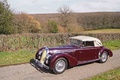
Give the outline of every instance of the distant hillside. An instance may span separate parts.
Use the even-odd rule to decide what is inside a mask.
[[[44,23],[48,21],[49,20],[56,20],[57,22],[58,18],[58,15],[60,14],[56,14],[54,13],[52,14],[30,14],[33,16],[42,23]]]
[[[74,17],[76,18],[76,22],[78,26],[82,26],[84,29],[85,30],[101,29],[112,28],[120,28],[120,12],[92,12],[90,13],[74,13]],[[48,20],[53,20],[59,22],[59,17],[58,19],[59,14],[55,13],[57,14],[30,14],[40,21],[40,23],[44,25],[45,24],[46,24]]]

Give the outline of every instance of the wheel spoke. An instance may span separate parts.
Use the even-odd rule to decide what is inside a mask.
[[[102,55],[101,60],[102,58],[102,62],[105,62],[107,60],[107,56],[108,56],[106,52],[105,51]]]
[[[65,68],[65,62],[62,60],[61,60],[57,62],[56,65],[56,69],[58,72],[62,72]]]

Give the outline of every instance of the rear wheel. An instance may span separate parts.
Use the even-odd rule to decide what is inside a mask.
[[[66,69],[68,64],[66,59],[64,58],[60,58],[56,61],[53,71],[56,75],[57,74],[63,73]]]
[[[104,51],[100,58],[100,62],[103,63],[105,63],[107,61],[108,57],[108,52],[106,51]]]

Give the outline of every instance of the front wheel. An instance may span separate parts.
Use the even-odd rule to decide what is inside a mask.
[[[53,70],[54,73],[57,74],[63,73],[66,69],[68,64],[66,59],[64,58],[59,58],[56,62],[54,67]]]
[[[108,58],[108,54],[107,51],[104,51],[100,58],[100,62],[103,63],[105,63],[106,62]]]

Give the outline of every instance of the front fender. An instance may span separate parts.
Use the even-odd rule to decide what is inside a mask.
[[[49,64],[50,69],[52,70],[54,67],[57,59],[58,60],[60,58],[65,58],[68,62],[68,66],[76,66],[78,63],[77,59],[76,59],[72,56],[71,56],[67,53],[58,53],[60,54],[55,54],[51,56]]]

